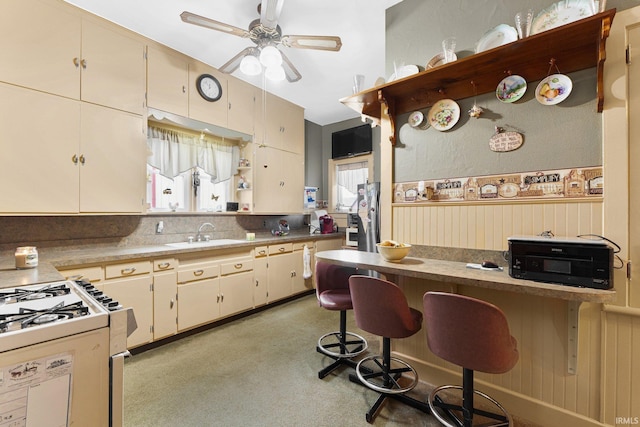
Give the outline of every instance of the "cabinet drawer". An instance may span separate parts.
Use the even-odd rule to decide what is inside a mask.
[[[304,246],[307,246],[311,251],[313,248],[313,242],[295,242],[297,243],[293,243],[293,250],[296,251],[300,251],[304,249]]]
[[[199,263],[186,266],[181,266],[178,270],[178,283],[184,283],[216,277],[220,275],[220,264],[216,263],[206,262],[204,263]]]
[[[266,246],[260,246],[255,248],[255,258],[257,258],[266,257],[268,254],[268,247]]]
[[[137,262],[131,262],[120,264],[109,265],[105,266],[105,275],[106,279],[109,279],[123,277],[138,275],[149,273],[151,272],[151,261],[139,261]]]
[[[157,259],[153,261],[153,271],[156,272],[171,270],[177,268],[178,264],[176,259],[172,258],[168,258],[164,259]]]
[[[96,266],[90,267],[76,269],[66,270],[60,270],[59,272],[68,280],[79,280],[83,279],[88,280],[93,283],[100,282],[104,280],[104,274],[103,270],[101,266]]]
[[[241,258],[243,259],[230,260],[226,262],[221,265],[221,274],[226,275],[248,271],[253,270],[253,260],[249,258]]]
[[[284,244],[274,245],[269,245],[268,249],[269,255],[274,255],[283,253],[292,252],[293,248],[293,244],[291,243],[282,243]]]

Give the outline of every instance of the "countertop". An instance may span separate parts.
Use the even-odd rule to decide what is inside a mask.
[[[373,270],[384,274],[411,277],[448,283],[492,289],[580,302],[606,303],[615,301],[616,295],[615,290],[605,290],[559,285],[512,278],[507,271],[480,270],[467,268],[466,263],[433,259],[407,257],[399,262],[388,262],[377,253],[353,251],[332,250],[315,253],[315,259],[335,264],[356,267],[367,270]]]
[[[198,246],[196,243],[193,247],[177,248],[163,244],[125,247],[102,245],[93,246],[84,246],[80,248],[49,248],[39,249],[39,264],[37,268],[16,270],[15,265],[15,260],[13,256],[0,257],[0,288],[12,287],[31,284],[62,280],[63,276],[58,272],[57,268],[69,267],[112,262],[142,258],[177,256],[181,254],[233,249],[247,249],[271,244],[300,242],[337,239],[343,237],[343,233],[323,234],[292,234],[285,236],[257,236],[253,241],[241,240],[233,243],[215,244],[211,246]]]

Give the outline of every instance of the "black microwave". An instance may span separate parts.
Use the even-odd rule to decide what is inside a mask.
[[[508,238],[509,252],[509,275],[514,278],[566,285],[602,289],[608,289],[613,287],[613,249],[604,240],[593,240],[578,238],[569,238],[534,236],[516,236]]]

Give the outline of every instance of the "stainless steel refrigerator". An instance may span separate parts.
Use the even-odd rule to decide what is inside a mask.
[[[358,251],[377,252],[376,243],[380,243],[380,217],[379,213],[380,197],[380,182],[360,184],[358,186],[357,210],[358,220]]]

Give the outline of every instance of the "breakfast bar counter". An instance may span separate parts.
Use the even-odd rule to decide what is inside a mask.
[[[614,290],[605,290],[559,285],[512,278],[507,271],[481,270],[467,268],[466,263],[434,259],[406,257],[399,262],[388,262],[380,254],[376,253],[357,251],[333,250],[315,253],[316,260],[367,270],[373,270],[386,275],[399,276],[430,280],[446,283],[484,288],[579,302],[604,303],[613,302],[617,296]]]

